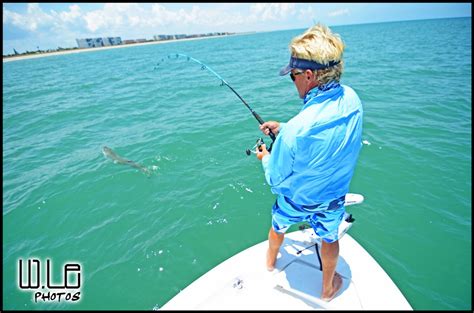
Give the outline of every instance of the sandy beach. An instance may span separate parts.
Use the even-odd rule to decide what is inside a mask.
[[[7,62],[20,60],[44,57],[58,55],[95,51],[111,49],[131,47],[137,46],[159,44],[163,44],[180,41],[202,40],[205,39],[220,38],[228,36],[244,35],[249,34],[253,34],[256,32],[247,32],[245,33],[239,33],[228,35],[217,36],[199,37],[193,38],[177,39],[162,41],[156,41],[150,42],[121,45],[101,47],[91,48],[84,48],[72,50],[53,52],[38,53],[38,54],[19,56],[7,57],[3,57],[3,63]]]

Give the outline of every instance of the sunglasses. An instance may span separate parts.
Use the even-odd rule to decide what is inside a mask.
[[[300,72],[292,73],[291,71],[290,76],[293,82],[295,81],[295,76],[298,75],[302,74],[305,72]]]

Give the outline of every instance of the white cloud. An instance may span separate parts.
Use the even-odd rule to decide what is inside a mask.
[[[299,9],[299,15],[300,19],[306,22],[310,25],[313,25],[317,23],[317,16],[315,9],[311,6],[306,6],[308,7]]]
[[[93,32],[97,32],[101,30],[108,29],[111,31],[115,28],[131,26],[132,27],[147,29],[158,28],[155,32],[160,32],[159,27],[172,26],[182,27],[191,26],[218,26],[242,24],[244,20],[240,13],[231,13],[217,9],[210,9],[202,10],[198,4],[187,10],[181,9],[173,11],[166,8],[160,4],[152,4],[151,9],[147,10],[137,4],[107,4],[103,9],[92,11],[86,14],[85,18],[89,30]]]
[[[84,19],[88,30],[94,32],[104,29],[110,29],[127,25],[132,26],[139,26],[140,22],[140,16],[146,13],[138,4],[118,3],[106,3],[103,9],[91,11],[84,15]]]
[[[37,3],[29,3],[27,6],[27,10],[26,14],[22,15],[8,10],[4,8],[3,12],[4,24],[9,23],[21,29],[31,31],[35,31],[39,28],[45,26],[53,24],[54,20],[51,16],[42,11]]]
[[[309,6],[305,7],[307,8],[302,8],[299,10],[299,14],[303,16],[307,15],[308,16],[312,17],[315,13],[313,7]]]
[[[133,32],[147,34],[151,32],[162,33],[168,29],[179,30],[192,30],[198,27],[212,31],[219,27],[223,30],[232,26],[249,26],[256,22],[275,21],[281,21],[296,13],[295,4],[291,3],[253,3],[247,9],[248,15],[241,6],[239,10],[235,10],[241,5],[229,4],[217,5],[203,10],[199,5],[194,5],[190,8],[169,10],[163,4],[155,3],[150,5],[134,3],[106,3],[102,8],[86,12],[82,11],[80,5],[76,4],[69,6],[68,11],[57,12],[52,10],[48,13],[44,12],[37,3],[30,3],[27,7],[27,12],[23,14],[16,13],[3,8],[4,25],[10,24],[27,31],[38,31],[40,27],[48,28],[52,31],[64,31],[89,33],[89,35],[109,33],[110,35],[123,36]]]
[[[82,4],[72,4],[65,10],[51,10],[47,12],[41,9],[42,4],[28,3],[26,13],[17,13],[3,6],[3,22],[5,38],[5,29],[13,29],[12,34],[16,33],[15,28],[23,31],[23,35],[35,41],[35,45],[55,47],[54,41],[61,46],[75,46],[75,38],[110,36],[119,36],[123,39],[144,38],[150,39],[153,35],[182,33],[191,34],[221,31],[236,31],[257,30],[254,25],[268,22],[277,22],[287,23],[287,18],[294,16],[300,18],[295,4],[291,3],[212,4],[204,3],[189,4],[184,7],[174,6],[161,3],[107,3],[98,9],[84,11]],[[4,39],[4,43],[13,43],[12,39]]]
[[[339,10],[338,10],[328,13],[328,16],[332,17],[345,15],[349,15],[349,10],[347,9],[341,9]]]
[[[255,3],[250,6],[251,17],[256,20],[265,21],[269,21],[274,20],[272,21],[282,20],[295,13],[295,4],[291,3]]]
[[[69,7],[70,11],[68,12],[60,12],[58,15],[61,21],[65,22],[66,23],[72,23],[78,20],[82,15],[82,13],[80,7],[77,5],[73,5]]]
[[[176,15],[172,12],[168,10],[163,6],[159,4],[153,4],[151,9],[152,15],[152,19],[149,24],[165,25],[174,22],[176,19]]]

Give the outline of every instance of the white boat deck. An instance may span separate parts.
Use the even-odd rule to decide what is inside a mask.
[[[322,274],[315,247],[308,248],[299,254],[297,252],[314,244],[316,239],[312,229],[306,229],[287,234],[280,250],[274,272],[266,271],[265,260],[268,241],[260,243],[245,250],[230,258],[199,278],[162,307],[163,310],[183,309],[264,310],[302,310],[306,309],[363,310],[412,310],[411,306],[391,279],[372,257],[351,237],[346,234],[340,240],[340,254],[336,270],[343,278],[343,286],[331,303],[320,300]]]

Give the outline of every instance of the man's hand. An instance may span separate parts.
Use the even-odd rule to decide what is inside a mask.
[[[277,136],[279,132],[279,129],[280,123],[275,121],[269,121],[264,123],[259,126],[261,131],[266,135],[269,135],[269,130],[271,130],[274,135]]]
[[[266,146],[267,145],[263,144],[259,147],[257,147],[256,152],[257,152],[256,155],[259,160],[262,160],[265,155],[270,154],[266,148]]]

